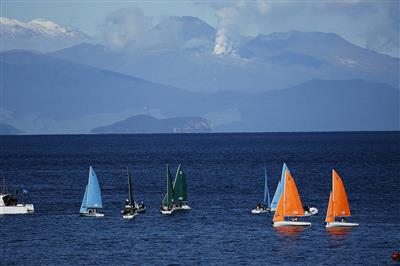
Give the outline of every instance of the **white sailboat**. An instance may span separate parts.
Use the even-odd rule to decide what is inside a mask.
[[[131,178],[129,170],[127,168],[128,184],[128,198],[125,205],[123,210],[121,211],[123,219],[131,219],[135,217],[138,213],[137,214],[137,209],[134,203],[134,201],[132,193]]]
[[[332,189],[330,193],[328,208],[325,221],[327,228],[336,227],[356,227],[360,225],[357,223],[346,222],[344,217],[350,217],[351,214],[348,201],[346,192],[342,181],[340,177],[335,170],[332,170]],[[336,218],[341,218],[341,220],[337,221]]]
[[[79,213],[81,216],[90,217],[102,217],[105,215],[101,212],[102,208],[102,197],[100,187],[97,176],[95,172],[90,165],[89,173],[88,184],[87,184]]]
[[[296,185],[292,176],[291,175],[289,170],[286,170],[282,196],[281,196],[276,210],[274,215],[272,224],[274,227],[289,226],[311,226],[311,222],[299,221],[298,218],[300,217],[304,217],[304,211],[298,191]],[[291,218],[291,220],[285,220],[285,218]]]
[[[264,166],[264,198],[263,202],[258,204],[251,212],[254,214],[258,214],[270,212],[271,210],[271,205],[269,192],[267,178],[267,174],[265,164]]]

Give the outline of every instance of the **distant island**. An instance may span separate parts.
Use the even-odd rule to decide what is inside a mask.
[[[98,127],[91,130],[92,133],[99,134],[120,134],[143,133],[210,133],[212,129],[209,121],[201,117],[177,117],[165,119],[158,119],[154,117],[147,115],[135,115],[137,116],[130,117],[122,121],[117,122],[107,126]]]

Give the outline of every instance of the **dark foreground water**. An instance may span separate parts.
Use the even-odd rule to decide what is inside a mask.
[[[126,265],[138,264],[163,265],[172,264],[189,265],[194,264],[233,265],[312,264],[392,264],[390,257],[392,251],[400,248],[400,190],[399,186],[400,158],[400,133],[336,133],[304,134],[140,135],[32,136],[0,137],[0,173],[8,178],[9,188],[21,183],[30,189],[29,198],[35,205],[35,213],[31,215],[0,216],[0,265],[59,264],[89,264]],[[316,206],[321,212],[310,219],[312,226],[301,231],[279,230],[271,227],[272,215],[252,215],[250,211],[263,197],[263,163],[267,164],[271,195],[275,190],[283,162],[287,163],[297,184],[302,201]],[[331,168],[337,169],[346,187],[353,216],[350,220],[361,223],[359,227],[349,231],[327,231],[323,225],[331,186]],[[183,163],[188,180],[189,198],[193,211],[166,216],[159,213],[159,206],[166,189],[165,165],[167,161],[174,171],[179,163]],[[77,215],[87,180],[90,164],[95,168],[102,187],[105,217],[101,219],[81,218]],[[144,200],[148,208],[147,212],[130,221],[121,219],[120,214],[127,191],[125,169],[128,165],[132,170],[135,197]]]

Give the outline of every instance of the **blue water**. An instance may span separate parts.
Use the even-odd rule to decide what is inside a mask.
[[[182,264],[239,265],[292,264],[392,264],[390,257],[392,251],[400,248],[400,193],[399,182],[400,160],[400,133],[389,133],[210,134],[202,135],[120,135],[54,136],[0,136],[0,173],[8,178],[9,188],[21,183],[30,190],[27,197],[35,203],[35,213],[31,215],[0,216],[0,265],[58,264],[101,264],[114,265],[151,264],[155,265]],[[313,225],[301,231],[283,231],[271,227],[271,215],[251,215],[250,210],[263,198],[264,162],[267,167],[271,194],[275,190],[283,162],[287,163],[296,182],[302,201],[317,207],[321,213],[309,218]],[[323,224],[329,196],[332,168],[336,169],[341,176],[346,188],[352,213],[351,221],[360,223],[359,227],[349,231],[329,232]],[[159,206],[166,189],[165,165],[167,161],[174,171],[179,163],[183,163],[188,182],[188,195],[193,211],[166,216],[159,213]],[[77,215],[84,192],[90,164],[95,169],[102,188],[105,218],[101,219],[82,218]],[[145,201],[149,211],[130,221],[121,219],[120,211],[127,196],[126,166],[132,169],[135,198]]]

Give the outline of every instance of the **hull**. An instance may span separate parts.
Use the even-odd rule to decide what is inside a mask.
[[[293,226],[311,226],[311,224],[310,222],[294,221],[281,221],[279,222],[273,222],[273,227],[277,227],[288,226],[292,227]]]
[[[360,225],[357,223],[341,222],[327,222],[325,226],[326,228],[341,227],[356,227]]]
[[[122,215],[122,218],[125,219],[132,219],[137,216],[137,213],[133,213],[135,214],[130,214]]]
[[[79,212],[80,216],[85,217],[104,217],[104,214],[103,213],[99,213],[95,212],[97,213],[80,213]]]
[[[15,206],[0,206],[0,215],[5,214],[25,214],[32,213],[34,212],[34,208],[33,204],[18,204]]]
[[[161,210],[159,211],[163,214],[171,214],[175,211],[184,210],[191,210],[191,207],[189,205],[185,204],[181,206],[173,206],[171,210]]]
[[[189,205],[185,204],[181,206],[174,206],[173,209],[176,210],[191,210],[191,207]]]
[[[174,210],[161,210],[160,212],[163,214],[168,215],[172,214]]]
[[[260,209],[254,208],[256,209],[251,210],[251,213],[256,214],[267,213],[271,212],[271,209]]]

